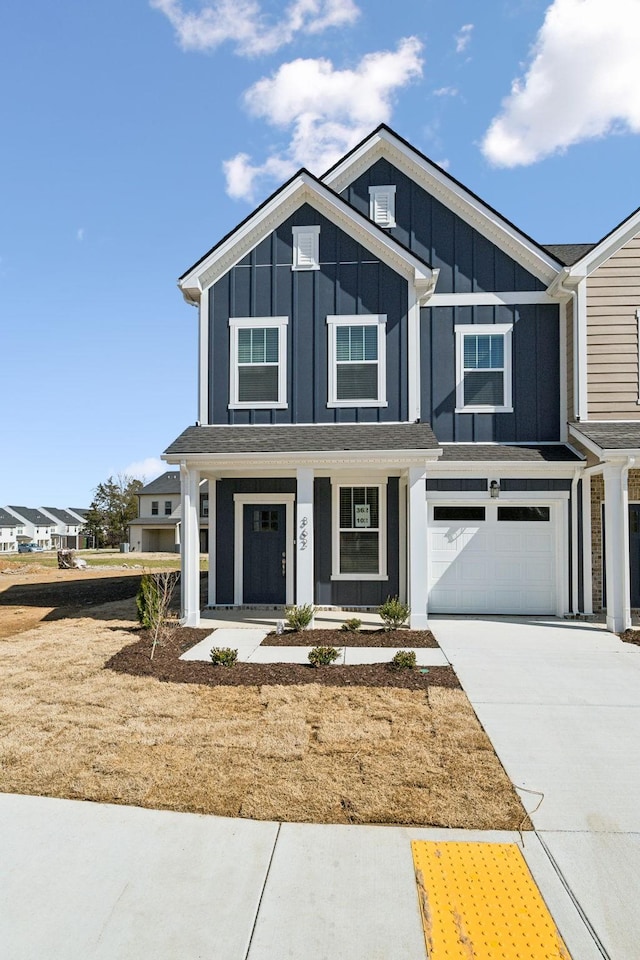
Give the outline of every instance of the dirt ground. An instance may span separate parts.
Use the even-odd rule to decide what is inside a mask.
[[[82,587],[66,595],[59,585],[75,571],[30,571],[28,581],[1,583],[0,620],[5,638],[0,640],[0,790],[259,819],[349,823],[400,823],[480,828],[513,829],[525,824],[525,813],[462,689],[433,686],[418,690],[383,687],[296,685],[209,686],[200,683],[163,682],[154,677],[118,673],[104,665],[136,638],[134,616],[135,575],[81,575]],[[85,590],[97,597],[112,584],[129,595],[107,604],[89,603]],[[30,628],[17,633],[18,624]]]

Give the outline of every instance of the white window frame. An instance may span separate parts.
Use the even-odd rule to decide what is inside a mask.
[[[513,323],[506,324],[461,324],[455,326],[456,348],[456,413],[513,413],[512,388],[512,341]],[[503,377],[503,403],[498,405],[484,404],[464,404],[464,337],[470,335],[502,335],[504,343],[503,348],[504,358]],[[486,368],[497,370],[498,368]]]
[[[361,476],[351,477],[331,478],[332,490],[332,566],[331,581],[381,581],[388,580],[387,561],[387,478],[369,478]],[[350,489],[354,487],[374,487],[378,489],[378,506],[379,524],[377,529],[378,535],[378,573],[340,573],[340,534],[342,529],[340,525],[340,489],[345,488]]]
[[[320,226],[312,226],[295,226],[292,228],[293,238],[293,256],[292,269],[297,271],[308,270],[319,270],[319,244]],[[301,239],[303,236],[310,238],[312,250],[310,260],[301,254]]]
[[[386,315],[331,315],[326,318],[328,329],[328,398],[327,407],[332,408],[388,407],[386,392]],[[337,399],[337,366],[336,331],[339,326],[377,326],[377,347],[378,357],[377,361],[364,361],[372,364],[377,362],[378,372],[378,399],[347,400]]]
[[[287,336],[288,316],[275,317],[229,318],[230,336],[230,363],[229,378],[230,396],[228,409],[285,409],[287,405]],[[238,330],[248,328],[278,328],[278,401],[242,401],[238,400],[239,392],[238,361]]]
[[[395,211],[395,205],[396,185],[369,186],[369,215],[370,219],[382,228],[391,228],[396,226]],[[377,209],[378,197],[387,195],[387,206],[388,216],[383,220],[377,214]]]

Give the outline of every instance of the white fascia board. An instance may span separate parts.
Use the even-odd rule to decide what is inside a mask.
[[[449,479],[457,478],[462,475],[482,477],[494,476],[511,477],[532,476],[539,477],[568,478],[573,477],[577,469],[582,469],[585,465],[585,461],[575,462],[554,462],[498,461],[461,461],[457,463],[449,460],[444,463],[434,464],[434,473],[429,475],[434,478]],[[474,492],[469,490],[470,495]]]
[[[571,267],[567,268],[567,283],[576,282],[583,277],[591,274],[597,269],[630,240],[640,232],[640,210],[638,210]]]
[[[452,180],[444,171],[432,164],[386,130],[381,130],[364,143],[361,147],[322,178],[338,194],[382,155],[404,173],[423,187],[452,211],[481,233],[540,280],[550,284],[561,267],[553,258],[459,184]]]
[[[603,449],[573,426],[569,426],[569,433],[587,449],[600,458],[604,453]]]
[[[439,449],[420,451],[413,450],[369,451],[328,451],[268,453],[251,453],[235,454],[231,457],[227,454],[188,454],[162,455],[162,459],[170,463],[185,463],[201,470],[211,469],[238,470],[275,466],[286,468],[294,468],[298,466],[321,466],[332,465],[337,471],[346,465],[365,466],[388,466],[399,467],[434,464],[443,452]]]
[[[433,270],[360,214],[335,193],[303,172],[259,210],[179,282],[185,296],[191,302],[223,275],[304,203],[308,203],[359,242],[394,270],[416,284],[422,297],[433,290],[439,272]]]

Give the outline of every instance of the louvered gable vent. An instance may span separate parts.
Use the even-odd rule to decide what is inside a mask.
[[[369,187],[370,203],[370,218],[377,224],[382,227],[391,227],[395,226],[395,185]]]
[[[293,227],[293,269],[306,270],[315,269],[319,269],[319,236],[320,230],[319,226],[306,226],[304,227]]]

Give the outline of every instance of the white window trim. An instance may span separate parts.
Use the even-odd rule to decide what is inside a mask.
[[[455,326],[456,346],[456,413],[513,413],[512,388],[512,339],[513,323],[507,324],[461,324]],[[464,346],[463,339],[465,335],[495,335],[500,333],[504,338],[504,383],[503,404],[499,405],[464,404]]]
[[[369,218],[383,229],[396,227],[395,210],[395,205],[396,185],[369,186]],[[388,219],[384,222],[377,220],[375,214],[377,197],[385,194],[388,196]]]
[[[229,403],[228,409],[287,409],[287,336],[288,316],[274,317],[229,318],[230,336]],[[239,401],[238,396],[239,387],[238,366],[238,331],[242,328],[278,328],[278,401]]]
[[[297,271],[314,270],[319,270],[319,244],[320,226],[316,225],[309,226],[296,226],[292,227],[293,239],[293,254],[292,269]],[[312,263],[300,263],[300,236],[309,234],[312,238]]]
[[[327,408],[340,408],[387,407],[386,388],[386,315],[341,315],[335,316],[331,315],[326,318],[329,336],[328,345],[328,397]],[[377,342],[378,354],[377,364],[378,368],[378,399],[348,400],[340,400],[337,396],[337,367],[336,330],[338,326],[374,326],[378,328]]]
[[[361,476],[357,479],[349,478],[331,478],[332,490],[332,566],[331,581],[381,581],[388,580],[387,561],[387,478],[382,481],[369,479]],[[379,519],[378,534],[378,563],[379,573],[375,574],[367,573],[340,573],[340,488],[352,488],[357,486],[377,488],[379,501],[378,506]]]

